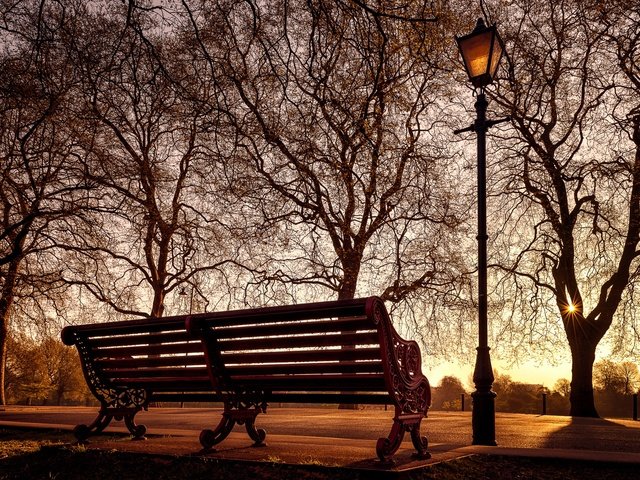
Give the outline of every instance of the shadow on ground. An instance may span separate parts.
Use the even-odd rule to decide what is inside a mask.
[[[547,439],[542,447],[547,448],[581,449],[617,452],[640,453],[640,436],[636,434],[638,430],[626,427],[622,421],[609,420],[600,418],[590,418],[572,417],[570,423],[554,431],[547,433]]]

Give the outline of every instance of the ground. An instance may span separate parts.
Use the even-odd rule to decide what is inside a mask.
[[[400,476],[382,472],[373,475],[369,472],[359,472],[353,469],[329,467],[312,463],[292,466],[281,463],[280,459],[273,458],[266,462],[248,462],[221,460],[204,457],[143,454],[108,450],[89,449],[81,446],[73,445],[73,438],[69,432],[3,428],[0,432],[0,480],[54,479],[141,479],[238,480],[269,480],[296,479],[307,480],[396,478]],[[470,455],[465,457],[432,465],[420,470],[409,472],[400,477],[413,480],[494,479],[506,478],[511,480],[528,479],[569,480],[608,479],[615,480],[638,479],[640,475],[637,464],[614,463],[491,455]],[[121,436],[112,436],[112,440],[126,442],[130,440]]]

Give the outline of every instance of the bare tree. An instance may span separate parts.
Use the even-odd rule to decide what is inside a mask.
[[[450,292],[458,276],[453,229],[461,222],[453,194],[458,178],[447,175],[453,162],[439,130],[446,112],[439,99],[447,93],[438,66],[443,51],[437,29],[425,22],[405,22],[355,3],[322,1],[299,4],[247,2],[185,2],[190,29],[218,87],[219,136],[228,140],[220,144],[235,181],[235,193],[248,205],[257,229],[270,232],[270,241],[254,249],[255,258],[270,266],[260,285],[278,283],[333,292],[339,299],[351,298],[359,292],[376,293],[396,303],[425,288]],[[420,17],[397,9],[405,17]]]
[[[69,253],[69,272],[65,279],[68,283],[80,285],[116,312],[144,316],[163,316],[167,296],[187,286],[195,291],[197,300],[207,302],[200,276],[205,272],[212,272],[235,257],[232,241],[223,242],[222,206],[215,195],[204,196],[212,191],[208,183],[215,182],[216,165],[209,155],[210,112],[206,86],[193,84],[198,77],[183,46],[145,9],[123,7],[119,10],[88,12],[82,22],[95,26],[85,35],[69,41],[69,54],[82,82],[78,90],[77,120],[74,125],[78,140],[86,152],[85,177],[100,186],[103,196],[93,207],[94,221],[84,230],[76,230],[63,246]]]
[[[622,393],[626,395],[630,395],[637,392],[640,385],[640,373],[637,364],[632,362],[626,361],[619,364],[621,376],[623,380]]]
[[[612,325],[623,296],[631,292],[629,286],[637,279],[640,233],[640,117],[638,110],[637,64],[630,60],[637,50],[639,16],[637,9],[620,14],[619,5],[594,9],[585,3],[571,0],[514,2],[501,13],[505,19],[502,26],[509,54],[508,76],[494,95],[495,100],[512,119],[515,135],[500,141],[509,146],[494,178],[502,194],[499,198],[507,227],[503,232],[504,247],[495,252],[509,285],[531,287],[510,291],[513,295],[533,297],[530,328],[541,329],[554,328],[551,322],[544,327],[544,318],[550,318],[547,300],[552,301],[562,321],[572,357],[571,416],[597,416],[593,397],[592,374],[596,347]],[[627,31],[617,57],[611,54],[611,37]],[[625,122],[611,122],[622,110],[626,110]],[[624,102],[620,96],[621,89],[626,92]]]
[[[91,188],[78,173],[75,143],[66,126],[63,106],[69,94],[73,79],[62,60],[59,46],[60,32],[73,6],[35,2],[22,2],[9,9],[3,4],[2,44],[0,75],[0,352],[0,403],[4,403],[4,376],[7,354],[7,338],[11,319],[18,309],[25,311],[25,303],[45,297],[60,285],[59,265],[51,266],[52,232],[63,227],[67,219],[76,215],[82,204],[81,200]],[[19,305],[14,302],[19,298],[24,301]]]

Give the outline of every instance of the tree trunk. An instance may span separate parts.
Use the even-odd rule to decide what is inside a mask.
[[[598,413],[595,407],[593,385],[593,367],[597,342],[593,343],[582,339],[582,341],[569,338],[572,356],[572,377],[570,395],[570,415],[577,417],[599,417]]]
[[[11,306],[13,302],[16,277],[20,260],[16,258],[10,262],[0,296],[0,405],[6,405],[5,384],[5,375],[7,356],[7,348],[9,328],[9,317]]]
[[[342,283],[338,292],[338,300],[344,300],[351,299],[355,298],[358,277],[360,266],[358,263],[357,267],[349,268],[345,268],[344,278]]]
[[[163,316],[164,310],[164,295],[165,297],[164,287],[161,286],[159,287],[154,286],[154,295],[152,307],[150,314],[151,317],[159,318]]]
[[[353,299],[355,296],[357,285],[357,281],[360,268],[360,263],[356,261],[354,265],[346,265],[344,269],[344,276],[342,284],[338,294],[338,300],[342,300]],[[359,406],[358,404],[342,403],[338,407],[339,409],[358,410]],[[355,349],[355,346],[344,346],[343,349]],[[341,332],[344,333],[354,333],[352,332]]]
[[[5,374],[7,355],[7,337],[8,335],[7,320],[4,315],[0,319],[0,405],[6,405],[5,388]],[[0,303],[4,303],[1,301],[0,299]]]

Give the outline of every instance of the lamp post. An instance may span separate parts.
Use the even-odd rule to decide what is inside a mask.
[[[503,45],[495,26],[487,27],[480,17],[472,33],[456,39],[468,76],[477,93],[475,105],[476,120],[469,128],[457,130],[453,133],[475,132],[477,136],[477,177],[478,199],[478,310],[479,336],[476,361],[473,377],[476,390],[472,394],[473,404],[472,415],[473,445],[496,445],[495,436],[495,392],[491,391],[494,378],[491,362],[488,340],[487,265],[486,179],[486,131],[492,126],[510,119],[487,120],[486,113],[488,103],[484,91],[485,87],[492,82],[503,52]]]
[[[193,303],[193,287],[191,287],[191,290],[189,302],[189,315],[193,314],[192,313]],[[187,294],[186,290],[183,286],[178,294],[181,298],[186,298]]]

